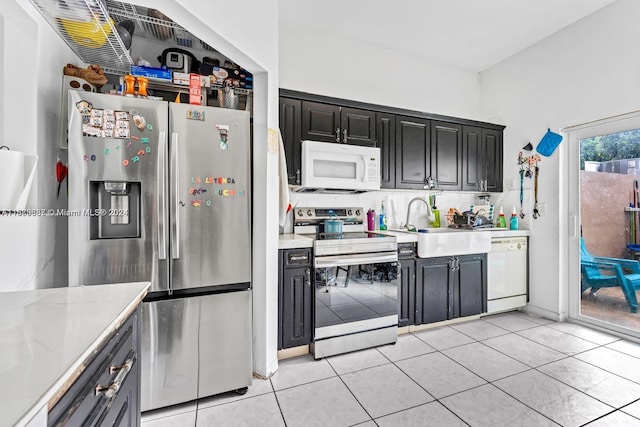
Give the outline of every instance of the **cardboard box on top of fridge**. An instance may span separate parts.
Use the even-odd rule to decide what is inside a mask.
[[[190,73],[173,72],[173,83],[186,86],[190,85]],[[199,76],[200,80],[200,87],[210,87],[210,81],[208,76]]]
[[[176,84],[188,86],[190,83],[190,74],[188,73],[177,72],[173,72],[173,83]]]
[[[209,65],[210,70],[207,70],[210,75],[210,80],[212,84],[222,85],[226,81],[237,81],[240,83],[234,85],[237,87],[244,87],[253,83],[253,78],[251,73],[241,68],[237,69]]]
[[[201,86],[201,82],[200,75],[196,74],[190,74],[189,95],[189,104],[202,105]]]
[[[130,74],[134,76],[139,76],[146,77],[150,79],[160,80],[172,82],[172,71],[164,68],[158,68],[142,66],[131,65],[130,70]]]

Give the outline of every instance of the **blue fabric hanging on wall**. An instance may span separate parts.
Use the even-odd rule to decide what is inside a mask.
[[[560,134],[555,133],[548,129],[536,148],[537,152],[544,156],[548,157],[552,155],[555,150],[562,140],[563,138]]]

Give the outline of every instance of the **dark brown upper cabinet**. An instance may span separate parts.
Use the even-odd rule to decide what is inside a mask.
[[[464,161],[462,165],[463,173],[463,183],[462,190],[471,191],[500,192],[502,191],[503,144],[502,131],[472,126],[463,126],[463,155]]]
[[[381,188],[391,189],[395,188],[395,140],[396,136],[395,127],[395,115],[387,113],[376,113],[376,127],[377,143],[381,152]]]
[[[279,124],[284,146],[287,168],[288,183],[292,185],[300,185],[301,181],[301,152],[302,130],[302,101],[295,99],[280,97],[279,102]]]
[[[352,144],[357,145],[376,146],[375,131],[375,112],[308,101],[302,101],[303,118],[302,123],[302,140],[308,140]]]
[[[396,116],[395,125],[396,131],[395,146],[395,188],[406,189],[425,189],[429,178],[431,175],[431,164],[430,160],[431,152],[431,121],[419,118],[404,116]]]
[[[462,126],[440,121],[431,121],[431,176],[435,182],[436,188],[440,190],[462,190]]]
[[[379,147],[381,151],[381,188],[392,189],[434,189],[429,185],[434,183],[437,190],[452,190],[498,192],[502,191],[503,169],[503,126],[494,124],[364,103],[281,89],[280,94],[280,126],[287,156],[288,182],[293,185],[300,185],[301,169],[301,141],[308,140]]]
[[[376,147],[376,112],[359,109],[345,107],[341,107],[340,116],[341,114],[341,127],[342,137],[340,142],[348,144]]]

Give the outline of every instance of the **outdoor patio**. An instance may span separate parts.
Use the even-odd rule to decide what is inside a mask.
[[[629,307],[623,294],[621,288],[603,288],[597,291],[595,296],[591,295],[589,290],[583,293],[581,299],[581,314],[587,316],[638,331],[640,331],[640,313],[630,313]]]

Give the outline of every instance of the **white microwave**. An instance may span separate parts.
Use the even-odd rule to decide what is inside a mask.
[[[312,141],[302,141],[301,188],[297,191],[306,192],[360,192],[376,190],[380,189],[380,148],[343,144]]]

